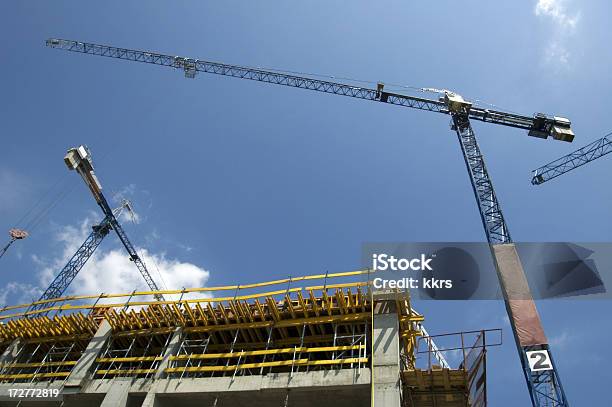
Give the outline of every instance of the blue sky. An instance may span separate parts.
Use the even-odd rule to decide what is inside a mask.
[[[457,141],[444,116],[334,96],[202,74],[193,81],[170,69],[61,52],[44,47],[46,37],[59,37],[232,63],[325,74],[413,86],[444,88],[527,115],[539,111],[570,117],[577,135],[574,145],[527,137],[522,131],[479,123],[474,125],[514,241],[610,241],[612,192],[607,179],[612,163],[606,158],[540,187],[530,186],[530,170],[607,133],[610,84],[609,20],[612,6],[606,1],[544,0],[508,2],[456,2],[448,0],[421,4],[407,2],[271,1],[182,2],[171,6],[161,2],[64,3],[5,2],[0,5],[1,67],[0,230],[9,230],[54,185],[53,193],[67,193],[25,241],[17,242],[0,262],[0,299],[10,303],[31,298],[85,238],[90,224],[102,217],[84,184],[61,163],[67,147],[89,144],[98,174],[108,196],[123,196],[132,199],[141,221],[136,225],[124,221],[129,236],[163,275],[166,286],[213,285],[359,268],[361,243],[369,241],[481,241],[485,238]],[[611,377],[605,363],[610,356],[609,301],[557,301],[538,304],[570,400],[575,405],[594,405],[603,401]],[[417,303],[431,334],[479,328],[504,327],[505,345],[489,352],[489,400],[496,406],[528,405],[528,398],[501,303]],[[72,287],[82,291],[128,291],[141,282],[136,271],[126,260],[116,238],[110,236]]]

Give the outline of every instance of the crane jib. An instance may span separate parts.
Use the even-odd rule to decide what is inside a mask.
[[[450,113],[447,104],[440,100],[423,98],[384,91],[384,88],[373,89],[273,71],[169,55],[146,51],[142,51],[63,39],[48,39],[45,44],[50,47],[69,51],[170,67],[183,70],[187,78],[193,78],[199,72],[239,78],[346,96],[446,114]],[[551,117],[538,113],[534,117],[472,106],[468,113],[470,119],[527,130],[530,136],[545,138],[551,136],[558,140],[573,141],[569,120],[559,117]]]
[[[593,142],[575,151],[549,163],[539,168],[533,172],[532,184],[539,185],[584,165],[608,154],[612,153],[612,132],[604,137]]]

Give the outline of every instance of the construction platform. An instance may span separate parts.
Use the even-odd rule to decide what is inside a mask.
[[[462,338],[463,361],[454,369],[439,362],[442,351],[434,345],[432,338],[423,334],[423,316],[412,309],[408,292],[371,292],[368,271],[351,272],[299,277],[247,285],[160,291],[166,301],[153,301],[153,292],[66,297],[2,308],[0,315],[0,406],[192,406],[352,406],[486,406],[486,354],[483,331],[474,345],[464,346]],[[37,311],[27,311],[37,304]]]

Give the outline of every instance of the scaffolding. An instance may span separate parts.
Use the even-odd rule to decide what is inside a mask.
[[[244,285],[160,291],[167,300],[155,301],[153,291],[66,297],[38,302],[39,308],[32,311],[29,303],[0,309],[0,341],[5,353],[14,353],[9,362],[0,363],[0,383],[29,383],[68,380],[94,336],[100,340],[93,362],[77,370],[93,380],[106,380],[118,377],[179,380],[226,377],[233,381],[239,376],[286,374],[290,380],[298,373],[338,371],[349,369],[358,377],[363,369],[372,369],[374,310],[369,270],[300,277]],[[485,340],[485,332],[469,347],[462,332],[459,347],[439,347],[422,327],[424,318],[412,308],[408,292],[395,292],[393,296],[402,365],[400,374],[405,406],[483,406],[486,402],[484,382],[485,347],[492,343]],[[457,368],[451,369],[448,354],[459,350],[463,359]],[[319,285],[300,286],[296,284],[319,279]]]
[[[63,316],[57,315],[52,319],[45,316],[36,318],[12,320],[5,324],[0,325],[0,333],[4,343],[15,341],[15,354],[11,361],[0,365],[0,381],[11,383],[25,383],[39,381],[46,381],[63,380],[67,378],[72,368],[77,362],[97,329],[97,322],[92,318],[77,313]]]
[[[401,376],[404,398],[404,406],[409,407],[452,407],[459,406],[482,407],[487,406],[486,391],[486,355],[487,347],[502,345],[502,329],[488,329],[477,331],[469,331],[428,336],[422,336],[417,339],[416,356],[416,365],[409,367],[409,360],[405,361]],[[455,360],[457,368],[455,369],[439,364],[439,354],[444,354],[443,360]]]
[[[148,378],[155,374],[159,366],[163,353],[167,346],[171,335],[169,334],[159,333],[161,334],[124,336],[113,336],[106,342],[104,350],[100,358],[95,359],[95,364],[92,373],[92,378],[98,378],[102,379],[121,376],[137,376]]]
[[[372,300],[366,270],[291,278],[255,284],[165,291],[161,293],[174,300],[150,301],[152,292],[65,297],[36,303],[38,310],[31,310],[29,303],[0,309],[0,341],[6,348],[18,338],[21,342],[18,357],[9,364],[0,366],[0,381],[40,381],[66,379],[103,320],[108,322],[111,332],[89,373],[91,378],[106,379],[120,376],[145,378],[156,377],[180,378],[231,376],[289,372],[290,376],[301,371],[323,370],[370,367],[371,351]],[[413,350],[421,316],[412,311],[407,296],[402,305],[401,321],[404,347],[407,351]],[[298,288],[295,283],[320,279],[322,284]],[[234,295],[215,297],[211,295],[231,291]],[[282,289],[270,291],[267,287],[280,285]]]
[[[108,309],[105,316],[113,331],[102,357],[97,359],[94,374],[103,378],[118,376],[148,376],[156,373],[172,335],[178,335],[178,350],[168,358],[169,363],[163,372],[170,377],[207,377],[292,372],[327,369],[360,368],[366,366],[369,360],[368,338],[371,321],[371,303],[368,291],[363,289],[362,283],[351,283],[342,287],[331,286],[290,289],[281,295],[277,292],[260,294],[253,298],[233,297],[229,299],[205,299],[201,301],[183,300],[168,304],[151,304],[136,311]]]

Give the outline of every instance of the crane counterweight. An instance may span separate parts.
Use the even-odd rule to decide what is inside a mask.
[[[568,142],[572,142],[575,136],[571,128],[571,123],[569,119],[555,116],[551,118],[542,113],[536,113],[534,116],[533,125],[528,134],[529,136],[547,139],[550,135],[556,140]]]

